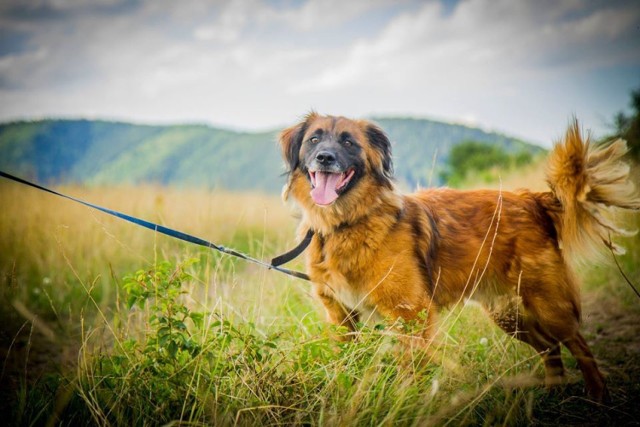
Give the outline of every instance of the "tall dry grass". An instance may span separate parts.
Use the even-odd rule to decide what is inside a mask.
[[[5,286],[0,290],[6,298],[19,298],[37,311],[78,311],[78,305],[67,298],[84,299],[75,291],[80,281],[88,288],[81,291],[97,295],[97,300],[107,306],[113,302],[115,289],[114,282],[132,270],[154,265],[158,258],[176,261],[191,253],[218,259],[216,254],[153,232],[62,198],[16,184],[3,182],[0,186],[0,254],[0,272]],[[94,188],[64,187],[60,191],[81,199],[189,233],[210,241],[239,249],[266,260],[294,242],[295,222],[290,211],[275,197],[258,194],[238,194],[166,188],[149,186],[143,187]],[[238,265],[239,270],[248,270],[264,278],[264,272],[245,265]]]

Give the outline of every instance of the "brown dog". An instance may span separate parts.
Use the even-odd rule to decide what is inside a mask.
[[[389,321],[421,319],[425,321],[419,340],[426,348],[431,338],[436,308],[449,306],[467,297],[480,301],[497,324],[508,333],[529,344],[544,358],[546,384],[558,383],[565,372],[560,356],[560,342],[569,348],[581,368],[589,395],[598,400],[607,398],[605,382],[587,344],[579,331],[580,311],[579,290],[568,261],[586,255],[592,255],[609,242],[609,232],[621,232],[601,215],[604,205],[639,210],[640,204],[628,179],[629,168],[619,161],[626,151],[626,142],[619,140],[606,147],[594,147],[582,139],[576,121],[571,125],[562,144],[556,145],[549,158],[547,178],[553,192],[460,191],[449,189],[431,189],[408,195],[400,195],[394,187],[390,142],[382,130],[371,122],[311,113],[299,124],[283,131],[280,137],[282,152],[289,169],[289,179],[283,197],[292,196],[302,208],[301,232],[312,229],[315,233],[308,251],[307,266],[315,293],[324,305],[330,322],[354,330],[356,322],[364,316],[377,315]]]

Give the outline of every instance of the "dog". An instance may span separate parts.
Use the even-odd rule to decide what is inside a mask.
[[[598,401],[609,399],[605,381],[587,343],[579,331],[581,309],[578,284],[571,267],[573,260],[596,256],[606,244],[613,247],[608,234],[624,232],[602,214],[606,206],[640,210],[640,201],[629,178],[629,167],[620,160],[627,150],[625,141],[618,140],[606,146],[595,146],[582,136],[576,119],[572,121],[562,142],[556,144],[548,158],[547,179],[551,192],[479,190],[465,191],[446,188],[428,189],[407,195],[400,194],[394,182],[391,144],[383,129],[369,121],[322,115],[312,111],[299,123],[281,132],[279,140],[288,175],[283,194],[284,199],[293,198],[301,208],[300,232],[313,231],[313,237],[307,251],[307,268],[314,294],[324,306],[329,322],[355,331],[357,322],[370,316],[391,322],[419,320],[421,326],[412,342],[428,348],[433,336],[437,309],[451,306],[468,297],[480,302],[497,325],[509,334],[533,347],[542,357],[545,370],[545,383],[549,386],[562,382],[564,369],[560,354],[563,343],[576,359],[583,375],[588,395]]]

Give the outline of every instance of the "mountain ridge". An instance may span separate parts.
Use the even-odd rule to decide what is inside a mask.
[[[279,191],[284,183],[284,168],[276,142],[278,130],[255,132],[231,130],[199,123],[165,125],[130,123],[120,121],[81,119],[60,119],[24,120],[0,124],[0,169],[45,183],[79,183],[89,185],[107,185],[153,183],[167,185],[221,188],[234,191],[255,190],[273,193]],[[397,181],[406,188],[439,184],[438,173],[446,163],[448,153],[452,146],[470,140],[499,145],[508,152],[528,151],[534,154],[544,151],[541,147],[510,136],[460,124],[447,123],[429,119],[393,117],[375,117],[371,119],[383,128],[392,142]]]

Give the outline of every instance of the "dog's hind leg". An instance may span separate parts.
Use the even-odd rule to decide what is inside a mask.
[[[534,319],[538,329],[564,344],[576,359],[584,377],[587,394],[595,400],[600,402],[607,401],[609,397],[604,378],[586,342],[579,331],[579,322],[580,313],[579,306],[572,293],[560,291],[569,288],[570,277],[555,277],[559,280],[552,285],[540,282],[537,290],[543,292],[529,297],[529,301],[523,301],[528,314]]]
[[[549,387],[562,383],[564,376],[564,369],[560,349],[560,342],[551,335],[527,312],[523,305],[520,297],[515,296],[509,297],[505,296],[496,299],[490,306],[486,306],[487,311],[494,322],[509,335],[532,346],[542,357],[545,370],[545,385]]]
[[[565,312],[553,313],[553,321],[544,321],[547,319],[538,318],[539,324],[543,326],[549,333],[560,341],[568,348],[577,361],[585,381],[585,387],[588,395],[595,400],[599,402],[606,402],[609,398],[608,392],[604,378],[598,367],[597,363],[588,345],[578,329],[579,324],[577,319]]]
[[[585,384],[588,395],[598,402],[608,402],[610,398],[604,378],[599,369],[593,355],[590,350],[588,345],[580,332],[576,330],[574,336],[563,339],[563,343],[571,352],[576,359],[585,379]]]

